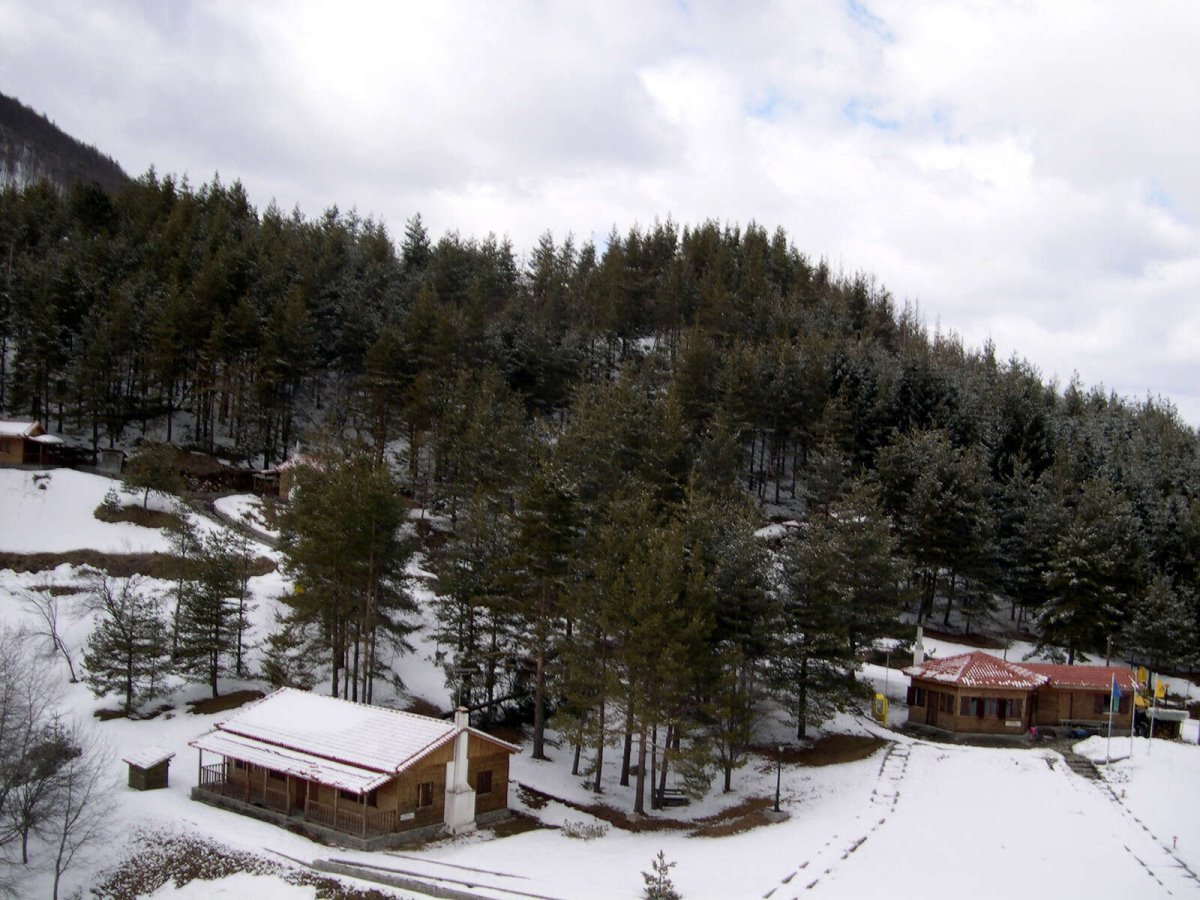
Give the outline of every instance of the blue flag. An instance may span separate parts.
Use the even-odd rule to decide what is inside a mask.
[[[1110,711],[1114,713],[1118,713],[1121,694],[1116,681],[1115,674],[1112,677],[1111,694]]]

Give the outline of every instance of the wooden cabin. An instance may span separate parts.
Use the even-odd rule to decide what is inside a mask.
[[[0,464],[52,466],[58,464],[59,448],[65,443],[60,437],[48,434],[40,422],[30,421],[0,420]]]
[[[1136,683],[1131,669],[1107,666],[1071,666],[1034,663],[1013,663],[979,651],[944,658],[928,660],[903,670],[912,678],[908,694],[909,722],[954,733],[1023,735],[1032,726],[1079,727],[1098,729],[1107,728],[1114,679],[1120,696],[1113,720],[1113,731],[1128,734],[1132,726],[1132,698]]]
[[[453,722],[284,688],[241,710],[189,745],[199,749],[198,785],[191,797],[362,849],[391,846],[412,838],[444,830],[457,834],[508,814],[509,756],[520,749],[468,726],[466,710],[459,709]]]
[[[168,788],[170,760],[175,756],[173,752],[156,747],[148,747],[124,757],[122,761],[128,765],[128,787],[141,791]]]

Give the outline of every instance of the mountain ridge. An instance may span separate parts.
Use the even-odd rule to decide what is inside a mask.
[[[95,182],[112,193],[130,180],[116,161],[100,152],[97,148],[67,134],[46,116],[25,105],[15,98],[0,93],[0,187],[14,186],[19,189],[45,178],[64,191],[77,182]]]

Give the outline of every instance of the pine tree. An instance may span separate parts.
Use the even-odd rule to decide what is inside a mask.
[[[132,491],[144,491],[143,506],[148,506],[148,499],[151,493],[167,497],[182,493],[183,482],[175,449],[168,444],[149,442],[143,444],[136,454],[129,459],[123,473],[123,479],[126,489]]]
[[[180,670],[189,677],[208,685],[214,698],[219,695],[219,678],[230,671],[237,671],[239,643],[248,610],[244,602],[246,565],[245,544],[224,532],[214,531],[206,534],[201,542],[184,586],[179,615],[177,660]]]
[[[122,708],[128,716],[136,705],[154,697],[161,687],[161,679],[168,671],[170,662],[168,632],[160,602],[141,588],[135,576],[118,583],[115,579],[100,574],[92,583],[89,603],[99,614],[98,621],[89,638],[84,657],[85,679],[97,696],[117,692],[123,696]]]
[[[370,703],[375,679],[382,669],[381,640],[399,650],[406,649],[405,636],[413,629],[406,616],[415,608],[402,579],[411,548],[399,532],[407,517],[398,484],[386,466],[376,465],[372,453],[353,448],[339,452],[332,449],[321,454],[319,464],[301,469],[292,501],[281,518],[286,571],[296,580],[297,592],[282,598],[290,608],[288,620],[316,627],[331,664],[331,690],[333,695]]]
[[[1194,598],[1177,588],[1170,577],[1162,573],[1158,573],[1138,601],[1132,605],[1128,623],[1123,631],[1122,646],[1131,656],[1145,662],[1154,670],[1171,670],[1195,661],[1197,654],[1197,643],[1193,613]]]
[[[1077,653],[1098,650],[1105,647],[1107,639],[1119,632],[1126,618],[1129,601],[1138,589],[1142,579],[1142,557],[1137,524],[1130,504],[1104,479],[1093,479],[1085,485],[1079,497],[1070,522],[1058,539],[1050,565],[1045,575],[1049,596],[1038,618],[1040,647],[1065,646],[1068,664],[1073,664]]]

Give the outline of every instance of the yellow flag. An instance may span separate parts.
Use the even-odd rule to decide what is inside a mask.
[[[1161,679],[1156,679],[1154,696],[1158,699],[1162,699],[1165,698],[1165,683]]]
[[[1137,669],[1137,673],[1136,678],[1139,685],[1144,689],[1147,684],[1148,670],[1143,666],[1139,666]]]

